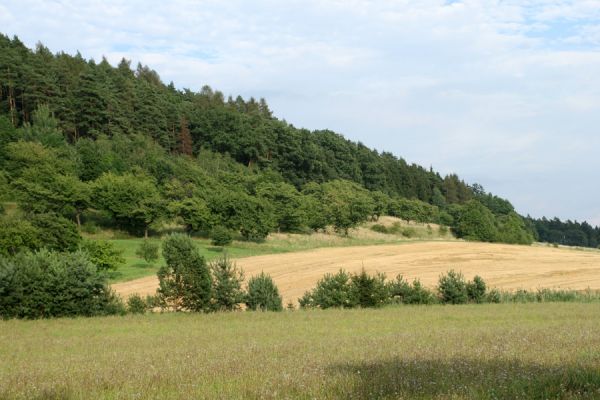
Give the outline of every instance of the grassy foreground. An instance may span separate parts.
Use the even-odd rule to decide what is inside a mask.
[[[600,306],[596,304],[554,304],[395,307],[380,310],[322,311],[302,311],[278,313],[241,313],[206,315],[170,314],[90,319],[0,322],[0,398],[45,399],[145,399],[150,398],[173,399],[206,398],[246,399],[290,398],[313,399],[382,399],[386,398],[429,399],[556,399],[600,399]]]

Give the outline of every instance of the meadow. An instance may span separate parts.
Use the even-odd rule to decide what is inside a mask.
[[[242,399],[518,399],[600,399],[600,305],[573,303],[451,306],[399,306],[373,310],[287,311],[282,313],[156,314],[137,316],[27,321],[15,320],[0,322],[0,399],[178,399],[201,398]]]

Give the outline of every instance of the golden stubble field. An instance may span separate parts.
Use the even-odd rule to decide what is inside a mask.
[[[425,286],[435,286],[440,275],[451,269],[461,271],[469,280],[475,275],[481,275],[489,286],[507,290],[549,288],[576,289],[600,289],[600,251],[540,246],[522,246],[454,241],[438,242],[409,242],[402,244],[323,248],[298,252],[257,256],[238,259],[236,263],[244,270],[247,278],[263,271],[271,275],[278,286],[285,302],[291,301],[295,302],[326,273],[334,273],[341,268],[351,272],[359,271],[363,267],[370,272],[384,272],[390,279],[400,274],[410,281],[418,277]],[[158,281],[154,275],[132,281],[114,284],[113,288],[124,298],[136,292],[142,295],[155,293]]]

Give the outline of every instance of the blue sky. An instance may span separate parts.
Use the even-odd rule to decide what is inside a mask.
[[[600,224],[600,155],[600,1],[472,0],[458,1],[368,0],[294,1],[258,0],[198,1],[11,1],[1,0],[0,5],[0,32],[18,36],[30,47],[40,40],[53,51],[79,52],[98,60],[104,55],[114,64],[122,57],[141,62],[158,71],[164,81],[198,91],[205,83],[228,94],[266,98],[276,115],[299,127],[314,129],[329,128],[375,148],[388,151],[443,173],[455,172],[468,181],[481,183],[487,190],[510,199],[520,213],[584,220]]]

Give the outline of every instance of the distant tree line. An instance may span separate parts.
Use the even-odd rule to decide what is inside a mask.
[[[571,246],[579,246],[584,247],[599,248],[600,244],[600,227],[596,227],[592,226],[586,222],[580,222],[568,220],[564,222],[557,218],[551,219],[544,218],[535,219],[528,217],[527,222],[535,227],[535,231],[537,235],[536,239],[542,242]]]

